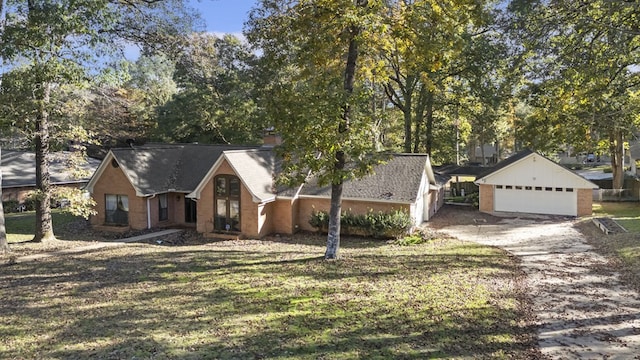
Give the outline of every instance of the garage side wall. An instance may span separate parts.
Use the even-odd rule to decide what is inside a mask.
[[[479,209],[481,212],[490,213],[494,212],[494,190],[493,185],[483,184],[479,184]]]
[[[577,189],[577,216],[587,216],[592,215],[593,196],[592,195],[593,189]]]

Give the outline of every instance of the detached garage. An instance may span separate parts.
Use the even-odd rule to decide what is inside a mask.
[[[477,178],[475,182],[479,187],[479,201],[480,211],[489,213],[498,212],[513,212],[557,215],[578,216],[592,215],[592,190],[599,187],[595,184],[539,154],[530,150],[524,150],[500,162],[488,172]]]

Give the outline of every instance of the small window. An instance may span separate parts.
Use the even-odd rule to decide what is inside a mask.
[[[553,188],[551,187],[545,187],[545,191],[553,191]]]
[[[532,186],[525,186],[525,190],[530,190],[528,191],[532,190]]]
[[[566,188],[566,190],[564,191],[568,192],[572,192],[575,190],[572,188]]]
[[[496,189],[501,189],[504,187],[501,185],[496,185]]]
[[[122,225],[128,225],[128,197],[125,195],[121,195],[105,194],[105,224]]]
[[[557,192],[562,192],[563,190],[564,189],[559,187],[554,190]]]
[[[158,195],[159,207],[159,221],[164,221],[168,220],[168,195],[166,194],[160,194],[162,195]]]
[[[510,185],[508,185],[507,184],[506,189],[512,189],[514,188]]]
[[[521,190],[524,188],[521,186],[515,186],[515,189],[517,190]]]
[[[542,187],[536,186],[535,189],[537,191],[542,191]]]

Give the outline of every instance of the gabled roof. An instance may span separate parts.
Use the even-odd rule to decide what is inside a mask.
[[[3,150],[1,156],[2,184],[2,188],[27,187],[31,187],[36,186],[35,157],[35,153],[22,151]],[[59,185],[84,183],[88,181],[91,175],[78,178],[73,175],[69,168],[68,160],[75,154],[68,152],[58,152],[49,154],[49,169],[52,185]],[[85,163],[79,166],[82,169],[92,175],[98,167],[101,161],[91,158],[87,158]]]
[[[275,153],[270,149],[259,149],[261,150],[243,151],[227,151],[223,154],[231,166],[253,196],[261,201],[265,201],[275,198],[274,182],[275,170]]]
[[[242,182],[249,191],[256,202],[263,202],[270,201],[275,199],[274,181],[275,163],[275,155],[272,149],[263,147],[258,149],[230,150],[224,151],[216,162],[200,180],[199,183],[187,197],[195,198],[199,198],[202,190],[211,179],[213,175],[225,159]]]
[[[441,185],[447,182],[448,177],[433,173],[429,174],[430,167],[428,154],[395,154],[390,160],[375,167],[373,173],[360,179],[345,181],[343,189],[343,199],[364,199],[410,203],[415,201],[421,188],[423,177],[427,177],[430,185]],[[331,197],[331,185],[319,186],[316,178],[312,177],[301,189],[299,196],[308,196]]]
[[[476,181],[477,181],[493,173],[498,172],[503,169],[517,162],[534,153],[531,149],[525,149],[497,163],[495,166],[485,169],[478,174]]]
[[[556,179],[565,179],[561,181],[570,181],[582,188],[597,188],[599,187],[583,177],[536,152],[527,149],[517,153],[506,159],[500,162],[478,177],[475,182],[476,184],[485,183],[492,183],[492,179],[503,174],[508,173],[512,169],[519,169],[518,172],[531,172],[527,175],[532,177],[532,179],[540,178],[545,174],[539,173],[541,169],[555,169],[551,172],[563,175]],[[540,169],[536,164],[536,159],[541,159],[537,163],[546,166]]]
[[[199,145],[191,144],[169,145],[164,144],[130,148],[112,149],[104,160],[87,186],[90,192],[106,167],[116,162],[135,189],[138,196],[149,196],[155,194],[170,192],[181,192],[192,198],[200,198],[201,192],[210,181],[221,165],[226,161],[251,194],[255,202],[267,202],[275,200],[276,195],[284,197],[308,196],[331,197],[331,186],[318,186],[317,179],[313,177],[301,188],[286,188],[277,193],[274,180],[277,170],[276,154],[271,148],[222,145]],[[387,162],[376,166],[373,173],[361,179],[345,182],[343,193],[344,199],[362,199],[410,203],[415,201],[424,186],[442,186],[449,180],[448,176],[435,173],[431,168],[428,155],[420,154],[396,154]]]
[[[170,192],[177,192],[190,193],[196,188],[202,179],[226,150],[251,149],[256,147],[227,145],[173,144],[149,144],[144,146],[112,149],[104,160],[87,186],[91,190],[102,173],[105,167],[110,166],[113,160],[118,164],[136,191],[137,196],[147,196],[160,193]]]

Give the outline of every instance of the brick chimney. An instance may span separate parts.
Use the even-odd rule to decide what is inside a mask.
[[[270,127],[265,129],[264,128],[263,139],[263,147],[267,147],[271,148],[282,144],[282,139],[280,135],[276,133],[274,127]]]

